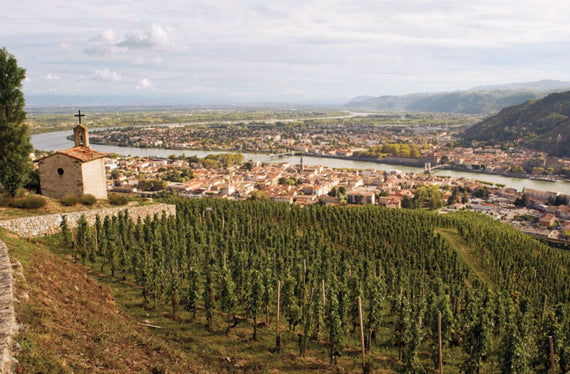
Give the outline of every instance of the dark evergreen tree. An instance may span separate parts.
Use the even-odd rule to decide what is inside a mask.
[[[10,196],[14,197],[19,189],[24,185],[29,174],[32,170],[32,163],[29,156],[33,149],[31,145],[25,122],[26,116],[24,109],[25,104],[22,90],[22,82],[25,78],[25,69],[19,67],[15,57],[2,48],[0,52],[0,183],[4,189]]]

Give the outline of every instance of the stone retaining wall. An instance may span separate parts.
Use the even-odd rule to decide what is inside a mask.
[[[4,228],[26,238],[55,234],[61,230],[60,225],[63,216],[65,215],[70,228],[75,227],[80,217],[84,215],[90,225],[95,222],[95,216],[98,214],[102,220],[106,215],[116,215],[121,211],[127,210],[130,217],[136,221],[140,215],[143,218],[147,216],[156,214],[161,215],[163,211],[168,215],[176,215],[176,210],[175,205],[163,204],[153,204],[149,205],[111,208],[106,208],[68,213],[54,214],[41,216],[27,217],[4,221],[0,221],[0,227]]]
[[[12,362],[12,351],[13,337],[17,331],[14,309],[12,281],[12,270],[7,248],[4,242],[0,241],[0,373],[9,373]]]

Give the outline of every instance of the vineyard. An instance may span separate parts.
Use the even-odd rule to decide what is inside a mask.
[[[204,331],[193,344],[208,345],[208,336],[230,335],[235,329],[247,327],[248,336],[240,341],[244,346],[259,347],[276,362],[284,351],[300,360],[317,357],[340,372],[398,372],[407,373],[438,372],[438,311],[441,317],[441,336],[444,371],[448,373],[549,373],[554,359],[557,374],[570,371],[570,332],[569,327],[570,283],[570,257],[485,216],[466,212],[439,214],[417,210],[399,210],[374,207],[300,207],[278,203],[174,198],[168,202],[177,204],[177,216],[157,216],[132,222],[126,214],[100,219],[90,228],[84,219],[73,232],[62,222],[62,241],[66,251],[77,260],[136,288],[145,308],[164,311],[181,325]],[[361,318],[364,339],[365,364],[361,352]],[[266,372],[267,366],[250,370]]]

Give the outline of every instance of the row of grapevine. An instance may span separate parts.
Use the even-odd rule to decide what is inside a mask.
[[[198,314],[204,317],[207,330],[217,329],[215,315],[222,312],[228,332],[239,318],[252,322],[252,339],[257,339],[259,322],[272,323],[276,316],[277,284],[280,284],[280,311],[288,334],[299,334],[299,353],[304,356],[308,342],[322,344],[333,364],[346,346],[358,344],[359,333],[358,298],[362,299],[366,351],[370,353],[388,345],[398,352],[398,371],[416,373],[433,368],[419,359],[421,352],[429,354],[437,366],[436,332],[436,312],[441,311],[443,323],[442,339],[446,358],[461,351],[462,369],[468,373],[479,373],[483,364],[497,368],[503,373],[542,372],[549,367],[548,335],[554,337],[557,365],[564,372],[570,369],[570,344],[568,308],[568,259],[552,249],[505,226],[476,214],[461,213],[442,215],[421,211],[407,211],[371,207],[300,207],[276,203],[246,201],[240,202],[206,199],[175,199],[177,216],[157,216],[132,222],[126,213],[98,219],[92,228],[82,219],[73,234],[64,229],[64,240],[82,262],[95,264],[116,278],[135,282],[149,306],[159,308],[169,304],[172,316],[182,308],[190,313],[192,322]],[[437,228],[453,229],[466,241],[478,266],[485,268],[491,282],[480,280],[462,260],[445,236],[436,233]]]

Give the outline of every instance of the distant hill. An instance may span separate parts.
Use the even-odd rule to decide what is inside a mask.
[[[541,98],[550,92],[570,89],[570,82],[545,80],[536,82],[518,83],[513,83],[501,85],[475,87],[466,91],[462,91],[439,93],[421,93],[398,96],[381,96],[377,97],[361,96],[354,98],[344,106],[348,108],[364,108],[382,110],[409,110],[426,112],[447,113],[484,114],[496,112],[506,107],[523,103],[528,100]]]
[[[468,91],[478,91],[501,90],[524,90],[538,92],[543,92],[564,91],[570,89],[570,82],[565,81],[551,80],[539,80],[541,81],[512,83],[494,85],[476,86]]]
[[[553,155],[560,156],[570,156],[570,91],[561,93],[553,93],[539,100],[530,100],[522,104],[505,108],[498,113],[489,117],[465,131],[464,136],[465,141],[480,141],[491,144],[519,141],[529,148],[548,152]]]

